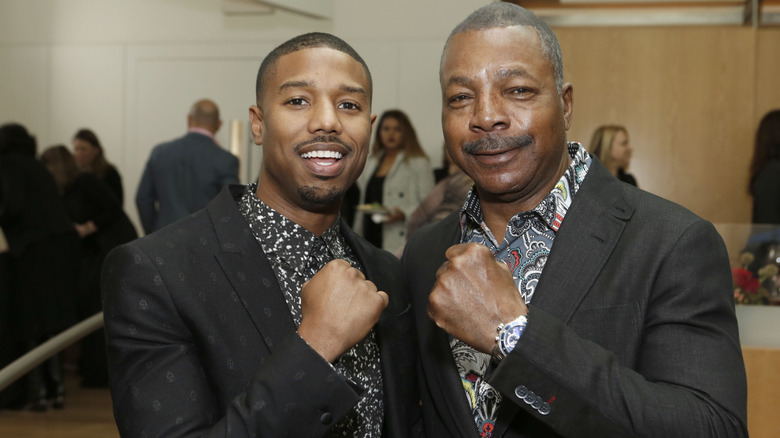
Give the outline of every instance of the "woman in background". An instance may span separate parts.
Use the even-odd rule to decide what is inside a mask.
[[[72,141],[76,163],[81,171],[94,174],[104,181],[112,191],[122,206],[124,200],[122,183],[120,175],[115,167],[106,160],[102,146],[98,138],[94,132],[88,129],[80,129],[74,136]]]
[[[53,177],[36,158],[36,140],[21,124],[11,123],[0,126],[0,224],[7,240],[9,252],[2,256],[3,268],[1,283],[5,289],[3,300],[2,338],[0,338],[0,367],[37,346],[76,322],[75,300],[79,265],[79,241]],[[64,401],[64,387],[59,356],[55,354],[50,360],[34,369],[22,380],[0,392],[0,407],[45,411],[51,401],[53,407],[62,408]]]
[[[627,131],[625,127],[617,125],[606,125],[598,127],[593,135],[590,143],[589,152],[597,157],[605,166],[608,170],[620,180],[632,185],[637,186],[637,182],[633,175],[626,172],[629,166],[632,153],[632,149],[630,145]]]
[[[73,156],[65,146],[59,145],[48,148],[41,156],[41,160],[53,176],[65,201],[67,211],[71,220],[81,239],[82,254],[79,273],[77,305],[78,319],[84,319],[102,310],[100,290],[100,276],[103,260],[110,250],[137,237],[136,230],[124,212],[118,199],[109,187],[95,175],[80,171]],[[103,331],[100,330],[84,338],[81,344],[82,352],[79,367],[82,377],[82,387],[105,387],[108,383],[107,363]]]
[[[756,133],[753,156],[750,167],[750,176],[748,190],[753,199],[752,222],[758,224],[780,224],[780,108],[769,112],[762,119]]]
[[[382,114],[377,126],[374,144],[363,173],[358,180],[362,205],[380,205],[387,209],[380,214],[371,214],[371,211],[359,211],[355,218],[355,230],[376,246],[394,253],[405,244],[406,236],[406,226],[405,221],[434,186],[433,172],[428,158],[420,145],[415,131],[407,115],[399,110],[388,110]]]

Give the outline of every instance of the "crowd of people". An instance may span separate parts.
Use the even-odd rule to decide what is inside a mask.
[[[0,222],[9,251],[0,252],[1,340],[10,340],[2,360],[28,350],[77,320],[103,309],[106,329],[81,343],[83,385],[110,387],[121,436],[352,436],[369,437],[746,436],[747,388],[734,311],[728,255],[714,226],[677,205],[639,189],[629,168],[632,151],[626,126],[600,125],[587,145],[566,141],[573,114],[573,85],[563,81],[562,55],[556,36],[542,20],[518,5],[499,1],[480,8],[455,27],[445,43],[441,61],[443,167],[436,173],[408,115],[398,108],[372,114],[373,83],[368,65],[347,42],[329,33],[305,33],[280,44],[263,59],[257,73],[255,100],[249,111],[254,142],[264,150],[258,181],[239,184],[238,159],[220,147],[215,136],[221,125],[217,104],[207,98],[194,103],[187,116],[187,134],[152,149],[134,199],[146,237],[140,238],[124,211],[121,179],[92,130],[78,130],[70,148],[54,144],[37,157],[35,139],[18,123],[0,126]],[[761,121],[749,189],[758,201],[775,199],[780,147],[778,111]],[[6,393],[7,404],[39,410],[63,405],[61,365],[56,356]],[[771,210],[757,205],[754,216],[770,218]]]

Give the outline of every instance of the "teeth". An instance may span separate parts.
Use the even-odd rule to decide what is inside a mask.
[[[319,151],[314,151],[302,154],[302,158],[306,159],[317,158],[328,158],[337,159],[337,160],[342,158],[342,154],[336,151],[318,150]]]

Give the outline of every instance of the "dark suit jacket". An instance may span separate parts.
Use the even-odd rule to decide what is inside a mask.
[[[182,137],[155,147],[152,151],[143,172],[136,196],[136,204],[144,231],[148,234],[176,221],[202,208],[219,193],[224,186],[238,183],[239,160],[229,152],[216,145],[212,139],[200,133],[191,132]]]
[[[299,337],[276,277],[236,204],[245,187],[232,185],[201,211],[158,232],[115,249],[105,260],[103,278],[104,306],[114,412],[122,436],[170,437],[197,436],[242,437],[315,437],[322,436],[360,400],[359,391],[336,374],[333,368]],[[375,329],[381,352],[385,407],[385,437],[406,438],[419,404],[415,385],[413,320],[408,299],[402,285],[400,262],[390,254],[375,248],[342,225],[342,233],[364,267],[367,278],[389,294],[390,301]]]
[[[685,437],[746,437],[746,378],[737,331],[729,264],[724,244],[712,225],[677,205],[617,181],[596,159],[563,221],[529,307],[529,322],[515,349],[491,373],[487,381],[504,396],[493,437],[614,437],[618,436]],[[418,331],[422,365],[422,401],[426,434],[433,437],[474,437],[478,436],[444,331],[435,326],[426,315],[428,297],[447,247],[458,242],[459,230],[457,212],[436,225],[421,229],[408,241],[404,263]]]

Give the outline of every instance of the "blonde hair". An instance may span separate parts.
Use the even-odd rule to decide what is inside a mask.
[[[604,125],[597,128],[592,137],[588,149],[589,152],[594,155],[611,171],[617,171],[613,167],[611,156],[611,150],[615,137],[618,132],[624,132],[627,136],[627,131],[625,127],[620,125]]]

